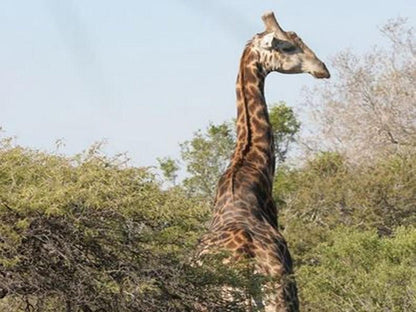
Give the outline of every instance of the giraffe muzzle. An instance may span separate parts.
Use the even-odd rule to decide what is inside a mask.
[[[322,79],[326,79],[330,78],[330,74],[329,71],[325,71],[327,72],[313,72],[312,74],[315,78]]]
[[[322,68],[321,69],[317,71],[313,71],[311,74],[316,78],[321,79],[326,79],[330,78],[330,73],[325,64],[323,63],[321,63]]]

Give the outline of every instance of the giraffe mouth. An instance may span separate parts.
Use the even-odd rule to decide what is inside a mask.
[[[323,71],[321,72],[313,72],[312,74],[315,78],[320,79],[326,79],[330,78],[330,74],[329,71]]]

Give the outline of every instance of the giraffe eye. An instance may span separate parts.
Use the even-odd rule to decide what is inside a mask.
[[[296,46],[292,45],[288,46],[284,47],[283,46],[282,51],[287,52],[292,52],[296,50]]]

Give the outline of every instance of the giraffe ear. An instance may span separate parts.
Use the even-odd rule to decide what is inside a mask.
[[[265,49],[272,49],[274,47],[276,39],[274,36],[274,33],[270,33],[266,35],[261,39],[261,47]]]

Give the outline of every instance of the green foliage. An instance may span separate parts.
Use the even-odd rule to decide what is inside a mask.
[[[177,173],[180,168],[176,160],[166,157],[164,158],[157,158],[158,163],[163,175],[165,179],[174,185],[176,184],[177,174]]]
[[[294,114],[293,109],[289,107],[283,102],[280,102],[276,104],[271,106],[269,110],[269,117],[273,130],[275,145],[275,151],[276,159],[278,163],[283,163],[286,159],[290,144],[295,141],[295,136],[298,132],[300,128],[300,122],[296,118]]]
[[[331,228],[340,224],[358,226],[365,229],[374,228],[388,232],[394,227],[402,225],[410,225],[416,222],[414,211],[416,210],[416,177],[415,173],[416,165],[416,156],[394,156],[369,166],[365,165],[354,167],[348,166],[342,157],[335,153],[323,153],[307,163],[305,167],[300,169],[283,169],[276,175],[275,195],[282,203],[282,213],[285,218],[293,218],[292,213],[296,213],[297,219],[307,223],[311,222],[318,226]]]
[[[361,232],[350,228],[340,227],[332,232],[325,243],[320,244],[314,252],[314,261],[307,265],[303,265],[298,271],[298,279],[304,304],[308,307],[307,311],[332,311],[336,312],[355,311],[365,312],[392,311],[416,311],[416,229],[411,227],[407,228],[401,227],[396,229],[391,237],[381,237],[374,231]]]
[[[219,177],[225,169],[230,159],[232,151],[235,145],[234,128],[230,123],[226,122],[218,125],[210,124],[205,132],[197,131],[192,139],[181,144],[181,154],[182,160],[186,165],[186,170],[190,176],[184,180],[183,184],[190,193],[201,196],[204,200],[212,200],[214,196],[217,181]]]

